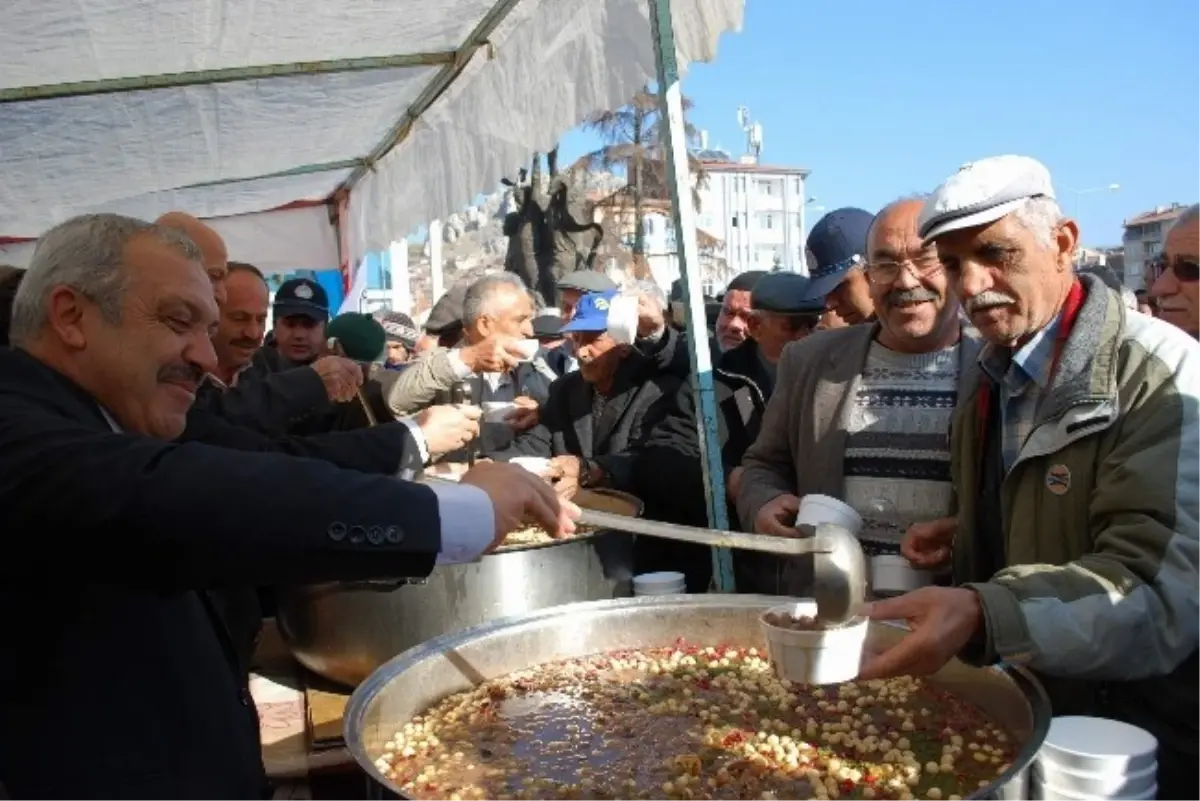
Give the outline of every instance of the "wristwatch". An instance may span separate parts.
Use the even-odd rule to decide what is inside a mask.
[[[579,457],[579,486],[582,488],[591,488],[593,483],[590,479],[594,468],[599,468],[599,466],[595,461],[587,459],[583,457]]]

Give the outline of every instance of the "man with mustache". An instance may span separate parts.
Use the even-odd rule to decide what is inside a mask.
[[[1124,720],[1150,731],[1158,740],[1158,796],[1189,799],[1197,793],[1198,701],[1198,561],[1200,557],[1200,344],[1174,325],[1127,310],[1121,296],[1094,275],[1076,275],[1073,264],[1079,237],[1077,225],[1060,212],[1047,168],[1026,156],[1000,156],[965,165],[936,190],[921,213],[920,233],[936,251],[978,332],[986,341],[970,388],[955,413],[950,447],[957,500],[956,526],[938,535],[910,536],[905,549],[922,566],[950,558],[957,587],[931,587],[871,605],[867,614],[878,619],[907,619],[913,633],[863,666],[863,677],[930,674],[955,656],[983,665],[1003,660],[1029,667],[1039,674],[1057,715],[1087,715]]]
[[[481,464],[455,485],[431,487],[274,453],[237,452],[201,443],[178,443],[202,375],[217,367],[209,332],[217,324],[218,308],[196,245],[174,230],[107,213],[73,218],[43,234],[12,306],[11,348],[0,351],[0,519],[8,551],[0,562],[0,613],[14,646],[0,652],[0,770],[7,792],[18,798],[263,798],[265,783],[258,727],[229,633],[204,591],[211,587],[427,576],[436,563],[469,561],[495,546],[528,515],[560,536],[571,533],[576,509],[560,503],[546,483],[519,468]],[[83,730],[100,720],[108,727],[63,768],[63,730]]]
[[[898,553],[904,524],[947,517],[953,509],[953,496],[947,447],[950,417],[968,368],[974,362],[978,344],[963,335],[958,303],[937,254],[920,240],[917,223],[923,201],[905,198],[886,207],[872,219],[866,234],[862,270],[873,304],[874,322],[818,332],[784,349],[774,393],[768,402],[758,437],[745,455],[737,507],[744,529],[772,536],[797,536],[794,522],[800,498],[813,492],[842,499],[875,524],[862,534],[873,553]],[[759,591],[795,595],[810,591],[811,563],[809,559],[772,560],[770,573],[756,577]],[[817,229],[824,237],[810,238],[810,248],[816,254],[844,253],[853,215],[846,214]]]
[[[827,308],[837,314],[846,324],[855,325],[870,321],[874,313],[871,289],[864,269],[867,231],[873,219],[871,213],[858,208],[841,208],[827,214],[812,227],[806,245],[806,254],[812,282],[810,289],[811,297],[823,297]]]
[[[721,300],[721,307],[715,325],[715,339],[717,348],[713,354],[713,361],[716,362],[720,354],[731,350],[742,344],[748,338],[750,330],[750,319],[752,315],[751,294],[758,281],[768,273],[764,271],[748,271],[735,276],[729,283]]]
[[[1193,205],[1182,213],[1168,232],[1162,254],[1147,267],[1147,285],[1150,289],[1149,298],[1156,306],[1160,318],[1184,331],[1194,338],[1200,337],[1200,205]]]

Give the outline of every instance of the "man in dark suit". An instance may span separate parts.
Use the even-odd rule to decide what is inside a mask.
[[[629,489],[634,447],[664,417],[681,382],[677,376],[661,371],[656,363],[630,346],[637,329],[637,298],[611,292],[583,294],[572,320],[563,327],[563,332],[573,339],[580,363],[580,369],[553,382],[538,425],[519,436],[510,448],[487,455],[501,461],[524,455],[552,458],[561,492],[569,496],[575,487],[605,487]],[[621,321],[615,321],[614,306],[625,312]]]
[[[67,221],[43,235],[12,306],[11,349],[0,353],[0,527],[10,548],[0,563],[0,609],[9,645],[0,655],[0,778],[14,797],[241,798],[261,796],[266,786],[252,701],[239,675],[235,643],[203,588],[426,575],[436,563],[469,561],[489,549],[527,515],[561,536],[573,528],[571,506],[561,506],[546,484],[518,469],[483,464],[455,486],[431,487],[336,468],[325,462],[270,453],[235,452],[201,443],[177,443],[202,376],[216,366],[210,331],[218,316],[213,291],[192,241],[168,229],[116,215],[89,215]],[[86,748],[73,748],[63,732],[86,730],[103,721],[106,736],[89,738]]]

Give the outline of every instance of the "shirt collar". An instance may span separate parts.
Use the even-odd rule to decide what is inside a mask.
[[[988,344],[980,354],[979,363],[986,374],[995,382],[1006,382],[1012,385],[1019,386],[1031,381],[1041,389],[1048,387],[1052,374],[1057,333],[1061,320],[1061,313],[1052,322],[1034,334],[1027,342],[1014,352],[1000,346]]]

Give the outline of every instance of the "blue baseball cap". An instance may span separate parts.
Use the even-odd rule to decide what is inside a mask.
[[[562,333],[579,332],[604,332],[608,330],[610,304],[618,293],[616,289],[603,292],[594,292],[583,294],[576,306],[574,315],[570,321],[561,328]]]
[[[810,257],[810,282],[806,297],[812,299],[822,298],[837,289],[852,268],[865,263],[867,247],[867,235],[875,215],[862,209],[849,207],[832,211],[820,219],[811,229],[807,242],[807,250]]]

